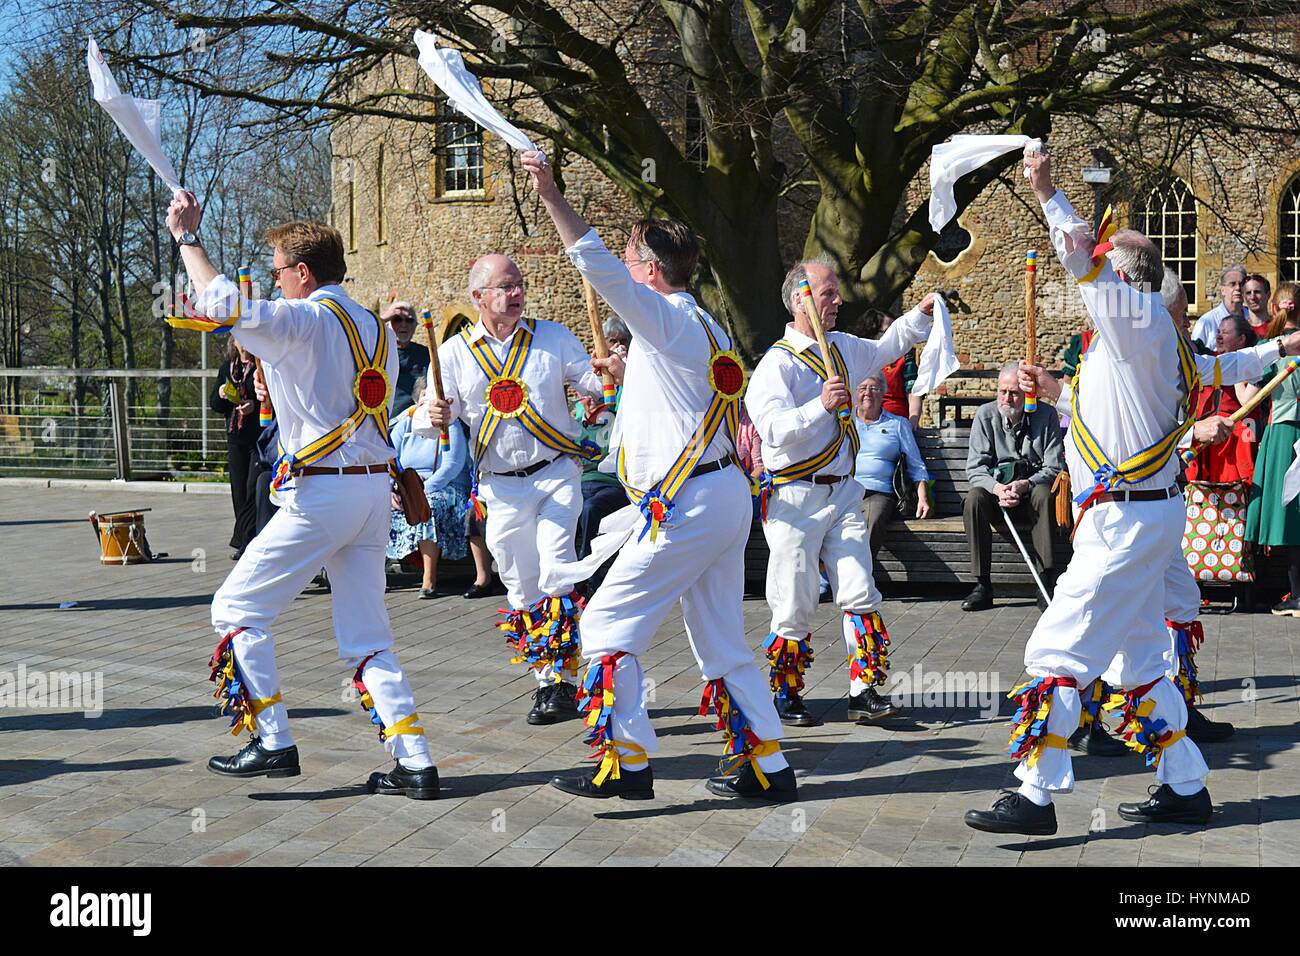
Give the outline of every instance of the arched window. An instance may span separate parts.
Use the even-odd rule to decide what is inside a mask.
[[[1148,192],[1138,214],[1136,227],[1153,241],[1160,251],[1163,263],[1178,274],[1191,304],[1198,303],[1197,272],[1197,215],[1195,198],[1187,184],[1180,179],[1172,178],[1157,185]]]
[[[1279,211],[1279,268],[1278,273],[1280,281],[1300,281],[1300,175],[1293,177],[1282,193]]]

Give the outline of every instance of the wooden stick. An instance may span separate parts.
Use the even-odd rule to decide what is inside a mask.
[[[238,278],[241,300],[252,300],[251,267],[245,266],[238,268]],[[260,402],[259,409],[259,422],[262,427],[268,426],[274,418],[274,411],[269,396]],[[261,378],[264,388],[266,385],[266,379],[260,358],[254,356],[256,375]]]
[[[1037,251],[1027,250],[1025,262],[1025,301],[1026,323],[1026,362],[1031,365],[1036,364],[1037,345],[1036,340],[1036,269]],[[1024,397],[1024,412],[1035,413],[1038,404],[1036,391],[1029,391]]]
[[[426,309],[421,312],[421,322],[426,332],[427,340],[426,344],[430,359],[430,365],[435,393],[439,401],[445,401],[445,397],[438,353],[435,343],[432,315],[430,310]],[[445,428],[441,431],[440,440],[440,446],[443,451],[450,450],[449,431]]]
[[[808,280],[804,278],[800,283],[799,288],[805,313],[811,324],[828,376],[833,374],[831,355],[820,316],[817,309]],[[851,420],[852,412],[848,403],[842,403],[837,411],[837,416],[843,423]],[[845,382],[845,387],[849,389],[849,383]]]
[[[1249,400],[1228,418],[1228,422],[1234,426],[1248,416],[1284,381],[1300,367],[1300,361],[1292,357],[1282,369]],[[1185,464],[1193,461],[1205,446],[1205,444],[1191,446],[1181,453],[1182,460]]]
[[[597,294],[590,282],[583,276],[584,296],[593,338],[593,349],[595,357],[603,359],[610,355],[598,312]],[[612,404],[617,393],[617,386],[611,374],[606,370],[601,373],[603,398],[606,403]]]

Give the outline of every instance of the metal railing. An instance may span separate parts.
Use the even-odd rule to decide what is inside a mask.
[[[143,479],[219,479],[226,474],[226,424],[224,418],[208,409],[208,394],[219,370],[139,370],[44,368],[2,368],[0,378],[0,476]]]

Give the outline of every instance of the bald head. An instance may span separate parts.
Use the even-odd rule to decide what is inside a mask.
[[[495,322],[511,326],[521,315],[525,305],[526,285],[518,267],[512,259],[502,254],[488,254],[477,259],[471,267],[468,277],[468,292],[480,316],[486,322]]]

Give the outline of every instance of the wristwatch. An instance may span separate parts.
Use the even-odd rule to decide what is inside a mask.
[[[1279,355],[1279,359],[1283,359],[1287,357],[1287,353],[1285,344],[1285,340],[1283,337],[1279,337],[1276,341],[1276,343]]]
[[[185,230],[177,240],[179,245],[200,245],[200,242],[196,234]]]

